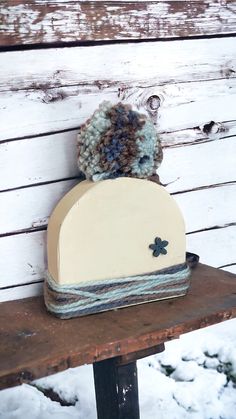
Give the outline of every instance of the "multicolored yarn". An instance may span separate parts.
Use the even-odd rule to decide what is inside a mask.
[[[160,143],[158,139],[155,127],[151,121],[146,118],[146,116],[132,110],[131,106],[120,103],[113,106],[110,102],[103,101],[93,115],[81,128],[78,138],[78,164],[81,171],[85,174],[86,178],[94,181],[115,178],[125,176],[140,178],[147,178],[154,175],[162,160],[162,151]]]
[[[81,282],[75,285],[59,285],[53,279],[48,272],[45,283],[44,298],[48,311],[63,319],[90,314],[140,303],[165,299],[185,295],[189,287],[190,267],[185,263],[173,267],[147,274],[122,278],[100,281]]]

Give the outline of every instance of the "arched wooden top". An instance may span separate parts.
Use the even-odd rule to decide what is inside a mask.
[[[119,179],[96,182],[84,181],[71,190],[60,202],[53,212],[49,222],[48,231],[48,260],[49,272],[56,281],[62,284],[72,284],[84,281],[103,280],[144,274],[185,262],[185,230],[183,218],[174,200],[164,188],[151,181],[129,178],[119,178]],[[148,247],[155,242],[156,237],[168,243],[166,246],[167,254],[153,255],[153,250]]]

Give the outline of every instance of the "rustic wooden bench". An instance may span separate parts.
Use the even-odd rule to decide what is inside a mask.
[[[236,275],[222,271],[205,265],[199,264],[193,271],[190,291],[186,297],[150,303],[69,320],[60,320],[47,313],[44,306],[42,297],[36,297],[0,304],[0,389],[10,387],[61,371],[71,367],[93,363],[97,405],[98,419],[139,419],[138,390],[136,360],[164,350],[164,342],[177,338],[184,333],[236,317]]]

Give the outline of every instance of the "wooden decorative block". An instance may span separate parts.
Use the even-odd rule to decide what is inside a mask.
[[[72,189],[58,204],[51,216],[48,228],[48,278],[45,284],[45,299],[48,310],[62,318],[72,317],[140,303],[184,295],[188,290],[190,270],[186,263],[185,228],[183,218],[174,200],[165,189],[152,181],[123,177],[116,179],[105,180],[98,182],[84,181]]]

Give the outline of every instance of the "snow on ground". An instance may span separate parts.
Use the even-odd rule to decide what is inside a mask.
[[[216,419],[236,419],[236,319],[224,323],[184,335],[178,340],[166,344],[166,350],[161,354],[144,359],[139,362],[139,371],[141,378],[139,382],[142,419]]]
[[[226,322],[184,335],[180,339],[167,343],[165,352],[138,361],[140,410],[141,410],[141,419],[236,419],[236,320],[231,320]],[[96,419],[96,409],[92,370],[92,366],[82,366],[35,381],[32,385],[24,385],[0,392],[0,419]],[[52,400],[44,394],[50,389],[59,396],[60,402]]]

